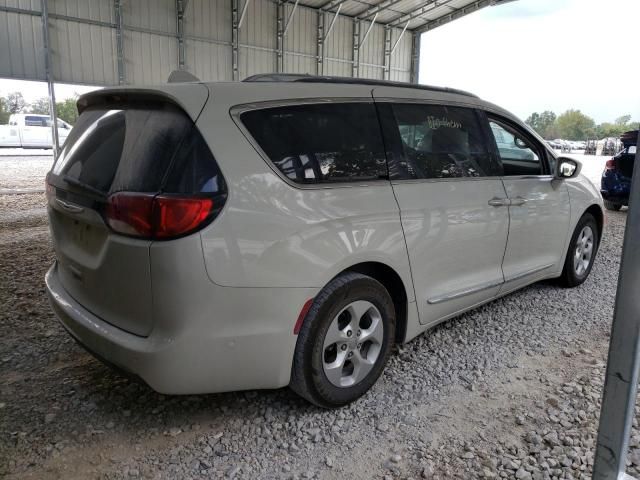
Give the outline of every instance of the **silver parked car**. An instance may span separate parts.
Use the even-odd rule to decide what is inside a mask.
[[[88,94],[78,100],[80,115],[47,179],[48,211],[57,260],[45,277],[53,309],[68,332],[98,357],[142,378],[155,390],[172,395],[288,386],[310,401],[324,407],[340,407],[364,394],[382,373],[394,343],[406,342],[439,322],[542,279],[557,278],[565,286],[578,286],[589,276],[603,229],[602,201],[597,189],[581,175],[578,161],[556,156],[540,137],[511,114],[468,93],[455,90],[358,79],[275,75],[254,77],[240,83],[184,83],[145,88],[114,88]]]

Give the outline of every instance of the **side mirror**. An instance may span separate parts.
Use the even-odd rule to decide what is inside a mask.
[[[577,176],[580,172],[582,166],[580,162],[572,158],[564,157],[557,157],[557,166],[556,177],[562,179],[573,178]]]

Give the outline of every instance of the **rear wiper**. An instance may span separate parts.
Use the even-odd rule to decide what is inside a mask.
[[[103,198],[106,196],[105,193],[87,184],[65,174],[61,178],[66,182],[87,191],[99,196],[99,197]]]

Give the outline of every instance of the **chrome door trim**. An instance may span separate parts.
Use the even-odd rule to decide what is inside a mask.
[[[457,291],[444,295],[431,298],[427,300],[428,304],[432,305],[459,298],[465,296],[480,292],[488,289],[500,286],[505,282],[501,280],[484,283],[476,286],[461,290]]]
[[[553,267],[554,263],[538,267],[519,273],[506,278],[505,279],[505,283],[517,280],[529,276],[547,269]]]

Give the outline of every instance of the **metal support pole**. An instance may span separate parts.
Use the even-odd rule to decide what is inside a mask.
[[[242,26],[248,10],[248,6],[249,6],[251,0],[245,0],[245,1],[240,18],[238,24],[238,29],[242,27]]]
[[[352,73],[352,77],[357,78],[359,74],[360,52],[360,27],[361,23],[358,19],[354,18],[353,23],[353,43]]]
[[[640,172],[640,153],[640,135],[638,135],[632,182],[618,283],[615,307],[609,349],[593,472],[593,480],[613,480],[632,479],[625,472],[630,433],[634,416],[635,405],[640,367],[640,302],[638,298],[640,287]]]
[[[391,28],[387,25],[385,25],[384,30],[384,58],[383,77],[386,81],[390,79],[390,74],[391,52]]]
[[[183,0],[176,0],[177,26],[178,54],[178,66],[181,71],[185,68],[185,53],[184,30],[184,5]]]
[[[232,20],[232,81],[239,81],[238,57],[239,43],[239,31],[238,8],[238,4],[239,0],[231,0]],[[248,0],[246,0],[245,7],[247,3],[248,5]]]
[[[322,10],[318,10],[317,13],[317,63],[317,75],[323,75],[324,67],[324,34],[325,12]]]
[[[298,6],[299,0],[295,0],[295,2],[292,10],[287,20],[283,33],[283,38],[287,34],[289,27],[294,17],[296,10]]]
[[[59,148],[59,139],[58,135],[54,80],[52,71],[51,52],[49,30],[48,19],[48,4],[47,0],[41,0],[41,4],[42,16],[41,16],[43,32],[44,62],[46,79],[48,87],[50,116],[51,120],[52,136],[52,146],[54,161],[57,157]]]
[[[378,14],[375,14],[373,19],[372,19],[370,24],[364,35],[360,44],[359,47],[360,49],[364,45],[376,21]]]
[[[390,56],[391,54],[392,56],[395,51],[406,31],[410,22],[408,20],[404,27],[396,41],[394,43],[391,49]]]
[[[323,41],[326,41],[329,37],[335,24],[335,23],[339,16],[341,8],[342,8],[342,3],[338,8],[325,34]]]
[[[412,32],[411,62],[410,78],[410,82],[414,84],[418,84],[419,82],[420,50],[421,34],[416,32]]]
[[[114,0],[114,7],[116,30],[116,49],[117,59],[118,81],[118,85],[123,85],[126,81],[126,76],[124,58],[123,35],[122,0]]]
[[[284,10],[285,6],[282,1],[278,1],[276,8],[276,69],[279,74],[283,72],[284,39]]]

